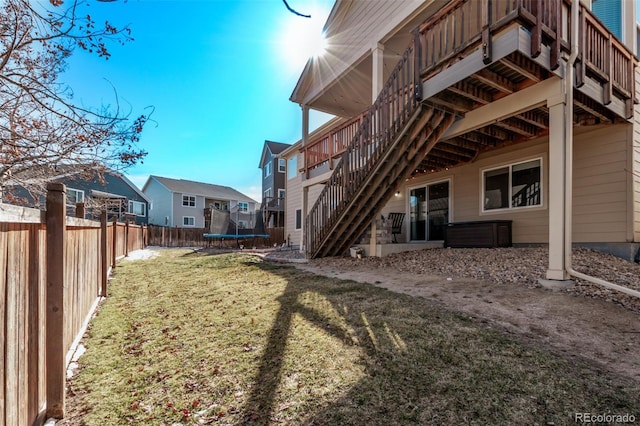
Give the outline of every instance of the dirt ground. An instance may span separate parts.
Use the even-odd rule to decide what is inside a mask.
[[[315,274],[368,283],[394,291],[431,300],[448,308],[468,315],[491,327],[500,328],[533,345],[545,347],[570,359],[579,358],[603,370],[629,378],[640,383],[640,314],[605,300],[588,298],[540,288],[530,288],[464,278],[454,278],[386,268],[373,268],[367,263],[350,262],[294,263],[295,267]]]

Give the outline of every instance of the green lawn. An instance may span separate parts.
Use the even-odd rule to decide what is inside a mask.
[[[91,324],[85,343],[88,352],[80,359],[81,371],[70,383],[71,423],[92,425],[261,424],[388,425],[440,424],[517,425],[574,424],[574,412],[632,414],[640,418],[639,385],[526,345],[461,314],[449,312],[424,299],[394,293],[372,286],[311,275],[287,266],[267,263],[246,254],[206,255],[176,249],[151,260],[121,263],[110,283],[110,295]]]

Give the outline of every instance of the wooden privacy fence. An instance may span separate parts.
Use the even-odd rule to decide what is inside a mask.
[[[170,247],[202,247],[212,245],[212,240],[204,238],[204,234],[211,232],[205,228],[183,228],[148,225],[146,229],[147,234],[147,245],[151,246]],[[267,238],[262,238],[248,239],[244,244],[245,248],[254,243],[260,247],[271,247],[275,244],[281,245],[285,241],[284,232],[284,228],[268,228],[264,231],[271,237]],[[233,238],[223,240],[219,239],[215,239],[215,245],[231,248],[237,247],[238,241]]]
[[[66,187],[60,184],[49,184],[46,211],[0,204],[0,424],[6,426],[40,424],[48,417],[63,418],[65,410],[65,386],[66,368],[75,345],[79,340],[100,296],[106,296],[109,269],[115,266],[115,261],[130,252],[144,247],[146,229],[139,226],[108,222],[104,213],[101,222],[65,217]]]

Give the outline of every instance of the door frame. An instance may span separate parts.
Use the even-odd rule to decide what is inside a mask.
[[[406,215],[409,219],[405,223],[405,231],[409,242],[415,243],[435,241],[444,241],[442,240],[431,240],[427,239],[421,240],[411,240],[411,191],[415,189],[425,188],[427,200],[428,203],[428,186],[441,183],[448,182],[449,187],[448,202],[448,221],[452,221],[453,215],[453,179],[452,175],[447,177],[425,181],[419,184],[416,184],[406,187],[406,200],[405,207]],[[427,213],[425,232],[425,238],[428,238],[428,215]]]

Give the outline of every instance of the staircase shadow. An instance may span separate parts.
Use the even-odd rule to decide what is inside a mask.
[[[567,420],[567,413],[596,408],[612,410],[611,403],[629,410],[628,401],[605,390],[597,397],[584,398],[593,390],[583,390],[562,398],[557,397],[556,392],[564,392],[563,387],[576,385],[564,382],[565,378],[578,373],[594,383],[601,380],[590,367],[571,365],[562,359],[479,324],[466,316],[448,311],[432,302],[359,283],[318,277],[291,267],[262,262],[250,263],[287,280],[286,288],[278,300],[281,306],[271,327],[251,391],[242,410],[242,422],[246,424],[288,423],[318,425],[455,424],[466,421],[497,424],[547,424]],[[297,315],[341,344],[359,351],[358,365],[362,366],[362,374],[352,383],[344,383],[335,397],[317,401],[304,395],[296,396],[297,412],[291,420],[277,408],[279,391],[285,377],[286,348],[291,342],[293,320]],[[314,295],[339,316],[329,317],[308,303],[310,293]]]

